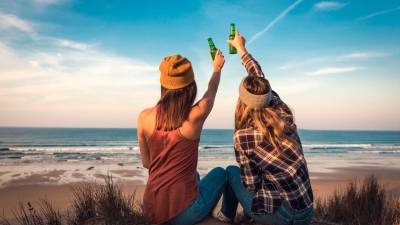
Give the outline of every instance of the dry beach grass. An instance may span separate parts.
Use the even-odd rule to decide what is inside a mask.
[[[338,224],[359,225],[396,225],[400,223],[400,203],[399,198],[389,194],[387,192],[375,176],[367,176],[362,183],[355,181],[350,182],[344,189],[335,190],[334,194],[328,198],[324,199],[317,199],[315,206],[315,218],[319,221],[329,222]]]
[[[3,218],[0,219],[0,225],[7,225],[15,224],[24,225],[62,225],[66,224],[71,225],[111,225],[150,224],[144,217],[140,203],[135,202],[135,193],[128,196],[124,195],[119,185],[114,183],[111,174],[105,178],[104,184],[86,183],[78,184],[71,187],[73,199],[70,208],[63,214],[51,204],[51,200],[43,199],[33,204],[29,202],[20,204],[18,208],[14,210],[14,215],[15,219],[12,223],[9,219]]]
[[[105,182],[101,184],[87,183],[76,184],[71,187],[72,197],[72,202],[66,211],[62,213],[61,211],[52,205],[51,200],[46,199],[42,199],[34,203],[28,202],[24,203],[20,203],[19,207],[14,209],[14,219],[2,218],[0,221],[0,225],[74,225],[119,225],[150,224],[144,217],[142,211],[141,203],[135,200],[135,193],[129,195],[125,195],[120,186],[114,182],[111,175],[105,177]],[[338,224],[361,225],[397,225],[400,221],[400,203],[399,198],[388,194],[375,176],[367,176],[363,182],[352,181],[343,189],[337,189],[334,194],[323,199],[318,197],[315,207],[315,218],[313,224]],[[219,224],[209,219],[204,224]]]

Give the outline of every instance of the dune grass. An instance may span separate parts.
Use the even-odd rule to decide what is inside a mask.
[[[112,176],[108,175],[105,179],[104,184],[98,184],[84,183],[72,186],[71,190],[73,194],[72,204],[66,213],[62,214],[52,206],[51,202],[47,199],[41,200],[34,204],[29,202],[25,204],[21,203],[18,208],[13,211],[14,215],[15,221],[11,222],[5,218],[0,218],[0,225],[11,225],[15,224],[22,225],[136,225],[141,224],[145,225],[150,224],[144,217],[141,204],[134,201],[135,193],[128,196],[124,195],[120,186],[113,182]]]
[[[128,196],[124,195],[121,188],[118,184],[114,183],[111,174],[105,178],[104,184],[96,184],[84,183],[72,186],[71,189],[73,196],[72,204],[65,214],[54,208],[50,201],[46,199],[42,199],[34,204],[29,202],[25,204],[20,203],[19,207],[13,211],[15,220],[11,223],[9,220],[0,217],[0,225],[113,225],[132,225],[141,224],[145,225],[150,224],[143,215],[142,205],[134,200],[135,193]],[[315,203],[315,218],[312,224],[319,225],[335,224],[352,225],[400,225],[400,198],[389,195],[374,176],[368,176],[361,182],[351,182],[343,189],[335,191],[333,195],[325,199],[318,199]]]
[[[380,184],[375,176],[367,176],[361,183],[356,181],[350,182],[347,187],[341,190],[336,190],[333,195],[324,200],[318,199],[315,204],[315,216],[316,220],[338,224],[355,225],[400,225],[400,202],[398,197],[391,196],[385,191],[384,187]]]
[[[26,205],[20,203],[18,208],[14,212],[14,216],[17,224],[22,225],[62,225],[63,217],[59,211],[54,208],[50,202],[46,199],[42,199],[37,203],[38,208],[36,210],[30,202],[27,202]],[[0,218],[0,225],[11,225],[11,222],[4,218]]]

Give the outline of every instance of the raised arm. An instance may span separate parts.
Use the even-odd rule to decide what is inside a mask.
[[[246,48],[245,45],[245,39],[237,30],[236,32],[235,39],[233,40],[228,40],[228,43],[235,47],[238,51],[238,52],[241,57],[241,61],[247,72],[249,76],[255,76],[264,77],[264,74],[258,62],[253,58],[251,54],[248,53]]]
[[[241,57],[241,62],[242,64],[245,68],[247,72],[248,76],[255,76],[262,77],[266,79],[260,65],[259,64],[252,56],[247,50],[245,46],[245,39],[237,30],[236,32],[235,39],[233,40],[228,40],[227,42],[235,47]],[[273,90],[272,91],[272,97],[270,105],[275,105],[280,104],[281,100],[278,94]]]
[[[207,117],[210,113],[213,107],[215,100],[216,95],[219,85],[220,81],[221,71],[225,62],[224,57],[220,51],[218,50],[216,54],[215,58],[213,62],[213,72],[211,77],[209,81],[208,88],[203,96],[192,109],[190,117],[202,126]]]

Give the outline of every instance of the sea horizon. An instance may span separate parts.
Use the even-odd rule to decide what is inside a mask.
[[[24,128],[31,129],[29,128],[38,129],[137,129],[137,127],[82,127],[76,126],[78,127],[70,126],[72,127],[60,126],[0,126],[0,130],[2,128]],[[347,128],[339,129],[331,129],[311,128],[298,128],[299,132],[300,130],[313,131],[342,131],[347,132],[345,131],[366,132],[370,132],[368,131],[377,132],[400,132],[400,130],[394,129],[345,129]],[[235,128],[203,128],[203,130],[232,130]]]

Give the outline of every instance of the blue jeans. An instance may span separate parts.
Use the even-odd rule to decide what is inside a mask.
[[[221,211],[229,218],[233,219],[235,217],[237,208],[238,202],[242,205],[245,215],[249,216],[259,223],[265,224],[292,225],[307,225],[311,222],[313,215],[313,208],[309,208],[302,210],[295,210],[291,208],[287,202],[283,202],[281,206],[272,214],[260,215],[254,215],[251,210],[252,200],[254,193],[249,192],[242,183],[240,176],[240,171],[239,167],[235,166],[228,166],[226,170],[228,182],[224,191],[224,195],[222,207]]]
[[[220,167],[216,167],[209,172],[201,181],[197,173],[199,189],[199,192],[197,197],[192,204],[176,217],[168,222],[175,225],[188,225],[195,224],[199,222],[209,215],[212,210],[215,206],[217,202],[220,198],[225,188],[227,179],[225,170]]]

